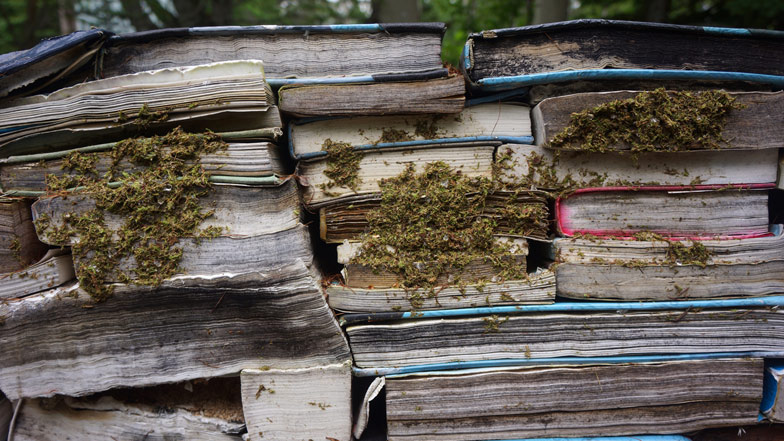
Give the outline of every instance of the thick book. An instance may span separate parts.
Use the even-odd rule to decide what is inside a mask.
[[[240,441],[245,430],[242,405],[239,399],[239,379],[235,378],[213,378],[138,389],[117,389],[80,398],[59,396],[47,399],[26,400],[20,409],[13,433],[15,440],[36,441],[52,441],[66,439],[92,440],[97,439],[135,440],[139,439],[171,439]]]
[[[0,274],[0,300],[9,300],[16,299],[51,289],[62,285],[74,279],[75,275],[73,261],[71,256],[67,249],[51,249],[39,261],[14,272]]]
[[[351,441],[352,405],[352,377],[350,360],[340,364],[317,365],[296,369],[280,369],[269,367],[243,370],[241,374],[241,388],[243,411],[247,428],[247,441],[263,441],[268,439],[305,441],[311,439],[324,439],[332,441]]]
[[[562,191],[585,187],[656,186],[725,185],[745,183],[768,184],[777,182],[777,163],[779,155],[777,149],[670,152],[615,152],[557,151],[536,145],[506,144],[498,148],[498,153],[509,157],[512,168],[507,175],[521,178],[533,188]]]
[[[100,67],[104,77],[123,75],[142,71],[241,59],[258,59],[264,61],[269,82],[274,87],[292,83],[372,81],[400,74],[442,69],[441,42],[446,26],[442,23],[386,23],[382,24],[349,24],[306,26],[280,26],[270,25],[248,26],[200,27],[156,30],[121,35],[110,38],[105,47]]]
[[[446,76],[418,75],[386,81],[366,83],[316,84],[294,84],[281,87],[278,93],[279,108],[282,112],[298,117],[346,116],[427,114],[458,114],[463,110],[465,102],[465,82],[462,75],[450,74]]]
[[[531,143],[532,131],[530,120],[530,107],[517,103],[497,102],[472,105],[466,104],[465,110],[456,115],[419,115],[359,116],[343,118],[306,119],[289,123],[289,140],[291,153],[294,158],[302,160],[326,155],[327,139],[334,143],[345,143],[353,146],[355,150],[369,150],[450,142],[481,141],[500,141],[510,143]]]
[[[635,301],[734,298],[784,294],[784,281],[781,277],[784,266],[784,237],[779,224],[769,236],[737,239],[692,241],[687,239],[673,240],[654,235],[643,235],[625,240],[577,237],[554,239],[554,256],[558,263],[555,271],[559,297],[578,299]]]
[[[539,270],[528,275],[527,279],[498,282],[487,282],[479,284],[467,284],[463,286],[448,285],[440,286],[431,291],[423,289],[407,289],[396,287],[379,288],[371,287],[354,287],[338,284],[331,284],[327,286],[328,303],[333,309],[344,312],[363,313],[448,309],[521,304],[548,304],[555,300],[556,287],[554,274],[547,270]]]
[[[22,199],[0,198],[0,273],[10,273],[20,270],[29,265],[39,261],[47,251],[48,246],[39,240],[36,234],[30,202]]]
[[[361,151],[358,163],[354,168],[356,172],[356,178],[353,183],[344,184],[336,182],[325,173],[330,166],[330,156],[299,162],[297,172],[303,185],[303,203],[311,208],[316,209],[344,198],[352,198],[358,195],[377,194],[381,191],[377,183],[383,179],[395,177],[405,171],[409,164],[414,165],[419,173],[427,163],[442,162],[467,177],[491,176],[494,159],[494,151],[499,143],[487,141],[471,142],[447,143],[422,146],[404,146],[397,148],[386,148]],[[335,161],[339,172],[340,156]]]
[[[784,349],[781,330],[784,314],[778,308],[784,304],[784,296],[728,300],[700,300],[655,302],[557,302],[551,305],[522,305],[469,309],[344,315],[341,319],[350,342],[355,365],[371,375],[379,369],[411,367],[418,365],[437,366],[485,361],[551,359],[559,357],[593,357],[659,354],[704,354],[722,352],[752,352],[781,353]]]
[[[14,194],[18,192],[46,192],[46,176],[54,176],[60,178],[74,175],[66,166],[67,156],[73,152],[100,153],[93,167],[97,175],[102,176],[108,171],[112,163],[110,151],[116,143],[105,144],[45,154],[23,155],[0,159],[0,187],[7,194]],[[251,142],[235,142],[231,139],[232,133],[220,137],[229,144],[225,150],[216,153],[201,155],[200,162],[206,173],[220,181],[221,177],[235,177],[240,178],[285,176],[287,170],[284,163],[285,153],[276,145],[267,141]],[[136,166],[125,160],[117,166],[129,173],[141,170],[141,166]],[[250,178],[249,183],[255,181]],[[270,178],[270,183],[275,182]]]
[[[784,39],[784,33],[776,31],[692,26],[592,19],[484,31],[470,35],[461,58],[461,67],[471,83],[485,90],[500,90],[546,83],[555,83],[580,80],[711,80],[755,82],[763,86],[781,87],[784,83],[784,68],[768,61],[782,58],[784,54],[781,43]]]
[[[684,433],[711,427],[746,425],[757,423],[762,387],[763,360],[759,358],[721,358],[675,361],[610,363],[601,365],[562,365],[519,368],[486,368],[386,376],[386,402],[388,440],[429,440],[528,439],[623,436],[665,433]]]
[[[321,239],[328,243],[342,243],[346,241],[354,242],[360,240],[361,235],[367,232],[368,224],[367,217],[370,212],[381,209],[381,194],[367,194],[354,197],[344,197],[332,203],[321,204],[319,210],[319,227]],[[522,235],[529,238],[546,239],[548,235],[548,223],[545,215],[536,222],[532,222],[529,228],[525,231],[517,231],[504,216],[500,215],[501,211],[513,207],[521,212],[528,210],[545,213],[549,212],[547,201],[543,193],[522,191],[515,194],[509,191],[497,191],[487,197],[484,214],[497,220],[497,234]]]
[[[67,35],[44,39],[31,49],[8,53],[0,55],[0,98],[29,94],[54,84],[67,75],[94,60],[95,56],[111,33],[101,29],[77,31]]]
[[[663,133],[683,131],[684,125],[694,119],[693,129],[701,130],[690,145],[663,145],[656,139],[643,148],[651,150],[696,150],[737,149],[741,150],[779,148],[784,137],[784,92],[740,92],[728,94],[719,91],[717,96],[711,97],[711,91],[697,92],[664,92],[614,91],[610,92],[580,93],[545,99],[533,108],[531,116],[535,130],[536,144],[566,150],[591,150],[590,144],[578,141],[575,134],[579,129],[575,125],[579,119],[573,114],[593,112],[591,123],[596,127],[591,134],[594,139],[598,138],[603,124],[612,124],[624,117],[628,123],[626,131],[634,133],[650,127],[657,128]],[[667,125],[668,121],[655,121],[671,115],[676,116],[678,109],[664,107],[666,94],[672,98],[676,95],[684,103],[697,103],[701,100],[714,106],[703,109],[688,109],[694,114],[682,116],[681,121]],[[629,114],[626,107],[621,106],[620,102],[630,103],[636,99],[641,102],[635,106],[648,109],[652,117],[647,126],[636,126],[638,116]],[[636,140],[625,133],[621,139],[610,138],[606,144],[601,145],[602,150],[623,150],[636,149],[626,139]],[[708,128],[697,126],[712,117],[722,127],[717,133],[711,133]],[[711,134],[716,139],[709,146],[698,137]],[[666,137],[662,136],[662,142],[672,142]],[[627,122],[617,123],[619,130]],[[609,107],[613,103],[617,105],[616,110]],[[553,142],[563,137],[561,142]]]
[[[36,153],[49,150],[45,144],[48,137],[63,130],[98,130],[118,124],[132,124],[136,126],[149,127],[202,117],[214,116],[217,112],[234,111],[266,112],[275,101],[265,80],[261,61],[234,61],[228,62],[143,72],[80,84],[43,95],[18,99],[6,105],[0,117],[0,155]],[[78,138],[72,141],[80,144],[89,142]],[[20,143],[28,148],[22,149]]]
[[[0,389],[11,398],[52,396],[58,394],[78,396],[119,387],[137,387],[234,374],[243,370],[271,366],[284,369],[344,363],[351,359],[347,342],[325,300],[318,280],[301,261],[273,269],[242,273],[238,270],[215,271],[208,276],[171,278],[158,287],[117,285],[109,298],[98,304],[76,285],[52,290],[0,305],[0,315],[5,319],[0,341],[5,353],[0,360]]]
[[[750,184],[734,186],[700,185],[678,187],[654,186],[581,188],[556,200],[555,214],[558,231],[564,236],[584,235],[588,234],[603,237],[615,236],[626,237],[643,232],[650,232],[669,237],[709,238],[728,237],[754,237],[768,234],[768,193],[773,184]]]

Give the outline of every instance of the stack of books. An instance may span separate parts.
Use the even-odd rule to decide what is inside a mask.
[[[0,431],[20,440],[98,439],[293,440],[500,440],[695,441],[735,439],[739,425],[762,439],[777,439],[778,426],[762,427],[759,421],[783,422],[784,364],[784,238],[780,150],[784,145],[784,69],[769,61],[783,58],[784,33],[590,20],[472,33],[466,44],[459,72],[441,64],[442,23],[182,28],[118,35],[97,29],[48,40],[28,51],[0,56]]]
[[[388,439],[465,440],[594,437],[636,437],[683,434],[714,427],[756,424],[763,394],[764,359],[783,356],[779,308],[784,300],[779,266],[783,257],[775,191],[782,134],[782,71],[762,61],[767,51],[780,54],[782,34],[764,32],[596,21],[592,20],[474,33],[466,44],[462,67],[474,95],[525,94],[532,109],[533,145],[509,141],[498,147],[496,157],[509,163],[503,180],[547,192],[553,207],[553,240],[527,261],[554,265],[557,299],[552,305],[520,305],[391,312],[360,311],[342,316],[359,376],[378,377],[371,388],[386,384],[385,406]],[[710,55],[713,46],[724,47],[721,59]]]
[[[267,420],[278,406],[258,397],[263,390],[305,413],[279,413],[271,430],[279,439],[300,428],[291,424],[306,415],[323,418],[318,431],[345,440],[351,428],[349,347],[323,295],[308,228],[302,223],[298,193],[284,149],[279,148],[284,127],[261,60],[249,59],[170,67],[109,77],[37,95],[7,100],[0,116],[4,210],[3,244],[9,257],[3,287],[0,388],[11,401],[26,400],[15,420],[16,439],[109,438],[125,439],[149,435],[195,439],[239,439],[246,429]],[[330,385],[316,394],[309,395],[304,385]],[[69,272],[55,271],[63,257]],[[307,404],[317,398],[323,409]]]

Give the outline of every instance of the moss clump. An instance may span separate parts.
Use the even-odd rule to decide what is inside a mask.
[[[166,109],[155,111],[151,111],[147,104],[143,104],[138,113],[135,123],[143,127],[148,127],[151,123],[155,123],[164,122],[168,120],[170,110]]]
[[[429,122],[425,120],[420,120],[415,123],[415,135],[422,138],[427,139],[434,139],[438,137],[438,131],[437,122],[440,117],[432,117],[432,118]]]
[[[640,232],[633,235],[636,240],[665,242],[668,246],[665,255],[664,263],[671,266],[678,265],[696,265],[705,268],[713,257],[713,253],[702,243],[698,241],[690,241],[690,245],[686,245],[684,241],[679,241],[668,239],[659,234],[651,232]]]
[[[75,183],[79,184],[78,194],[89,196],[95,203],[95,208],[82,213],[66,213],[60,222],[55,222],[44,214],[36,219],[36,228],[39,234],[46,234],[53,243],[67,243],[76,238],[72,248],[74,256],[83,260],[76,273],[81,286],[98,302],[111,295],[112,287],[107,281],[116,280],[147,285],[159,285],[163,280],[177,273],[183,250],[175,245],[181,237],[208,238],[216,237],[222,229],[215,227],[200,229],[200,224],[214,212],[202,209],[199,202],[211,189],[208,177],[200,163],[200,155],[225,149],[228,145],[210,131],[204,135],[186,134],[178,128],[164,136],[129,139],[118,143],[110,154],[110,168],[100,177],[94,167],[99,154],[70,153],[64,162],[63,168],[79,174],[58,178],[47,176],[48,192],[63,192]],[[109,229],[105,219],[107,213],[123,218],[123,223],[118,230]],[[118,262],[130,258],[133,277],[120,271]],[[120,164],[129,162],[136,166],[133,172],[124,171]]]
[[[576,149],[601,152],[614,150],[613,146],[626,143],[633,152],[656,151],[677,151],[699,149],[716,149],[728,141],[721,136],[729,111],[745,108],[740,104],[735,102],[735,98],[724,91],[716,90],[697,92],[680,91],[668,92],[661,88],[653,91],[643,92],[632,98],[612,101],[571,115],[570,124],[550,141],[550,147]]]
[[[404,130],[389,128],[383,128],[381,136],[375,144],[386,143],[402,142],[409,141],[415,139]]]
[[[437,285],[440,276],[459,274],[469,263],[476,261],[489,263],[497,270],[499,279],[520,279],[526,277],[525,270],[516,263],[509,244],[501,244],[493,238],[502,222],[523,224],[528,221],[516,216],[511,222],[487,213],[488,198],[503,187],[495,178],[468,178],[442,162],[426,163],[422,173],[416,173],[414,165],[410,165],[399,176],[380,181],[381,199],[380,206],[368,214],[368,232],[361,237],[363,244],[360,252],[350,263],[365,265],[376,271],[388,271],[397,275],[403,287],[431,289]],[[450,283],[457,285],[465,282],[472,283],[477,281],[461,281],[458,277]],[[541,215],[533,210],[526,213],[534,216]]]
[[[327,164],[324,173],[331,181],[320,185],[321,190],[326,191],[335,187],[346,187],[356,192],[361,181],[359,177],[359,166],[362,158],[362,154],[356,151],[349,143],[337,142],[328,139],[322,144],[322,148],[327,154]]]

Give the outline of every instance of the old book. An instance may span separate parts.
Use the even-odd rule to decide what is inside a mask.
[[[351,405],[351,362],[339,364],[314,366],[297,369],[279,369],[267,367],[243,370],[241,374],[243,411],[248,432],[247,439],[254,441],[270,439],[305,441],[325,438],[326,440],[347,441],[351,439],[352,410]]]
[[[65,439],[171,439],[240,441],[245,428],[241,403],[239,397],[239,378],[217,378],[138,389],[119,389],[80,398],[58,396],[51,398],[25,400],[13,432],[15,440],[51,441]]]
[[[318,281],[301,261],[260,272],[212,272],[210,276],[173,278],[156,287],[117,285],[109,298],[97,304],[77,286],[51,290],[0,305],[0,316],[5,317],[0,342],[5,354],[0,361],[0,387],[10,398],[52,396],[56,394],[78,396],[118,387],[138,387],[233,374],[267,365],[282,369],[345,363],[350,358],[348,346],[321,292]]]
[[[741,436],[749,441],[777,441],[784,436],[784,425],[780,424],[763,423],[752,426],[732,427],[726,428],[706,429],[689,435],[690,441],[736,441],[738,437],[739,432]]]
[[[461,75],[451,75],[443,77],[425,78],[415,75],[405,78],[369,83],[309,84],[302,85],[294,84],[282,87],[278,92],[279,107],[281,111],[296,117],[327,116],[356,116],[379,115],[424,114],[459,114],[464,108],[465,81]]]
[[[509,156],[512,168],[508,175],[514,177],[521,177],[534,188],[561,190],[585,187],[626,186],[656,186],[725,185],[744,183],[767,184],[777,181],[776,159],[778,155],[777,149],[673,152],[616,152],[556,151],[535,145],[505,144],[497,152]]]
[[[39,261],[47,251],[48,246],[40,241],[36,235],[32,219],[31,203],[22,199],[0,198],[0,273],[9,273],[20,270],[29,265]]]
[[[733,108],[727,112],[720,134],[722,139],[717,139],[717,147],[721,149],[756,149],[779,148],[784,134],[784,92],[738,92],[729,95],[740,108]],[[572,114],[590,110],[613,101],[630,99],[639,95],[639,91],[616,91],[610,92],[581,93],[545,99],[533,108],[531,116],[535,130],[536,145],[549,146],[554,137],[565,131],[573,120]],[[583,150],[585,145],[575,142],[560,144],[555,148],[567,150]],[[606,150],[629,150],[631,145],[619,142],[608,145]],[[684,145],[679,147],[684,150],[708,149],[699,145],[692,146]],[[692,96],[699,96],[700,92],[692,92]],[[677,93],[670,91],[670,95]]]
[[[784,294],[784,283],[780,276],[784,266],[784,238],[778,225],[777,234],[761,237],[738,239],[693,241],[685,240],[669,240],[663,237],[622,240],[591,238],[558,238],[553,244],[557,261],[556,276],[558,295],[562,297],[580,299],[641,301],[639,300],[675,300],[743,297]]]
[[[515,28],[482,31],[469,36],[460,64],[470,82],[486,90],[501,90],[538,84],[583,80],[614,80],[635,79],[658,80],[714,80],[754,82],[758,84],[780,86],[784,80],[784,69],[765,61],[782,57],[783,33],[764,31],[588,19]]]
[[[381,196],[377,194],[367,194],[354,197],[346,197],[332,203],[323,204],[319,210],[320,237],[327,243],[341,243],[345,241],[356,241],[360,239],[361,234],[366,232],[368,226],[367,217],[369,212],[379,209],[381,204]],[[548,234],[548,223],[545,217],[538,222],[531,222],[530,228],[525,231],[516,231],[504,217],[499,215],[500,211],[511,206],[517,207],[520,211],[536,209],[546,214],[549,210],[546,199],[543,194],[535,192],[522,192],[516,195],[512,202],[512,193],[507,191],[498,191],[486,199],[485,215],[498,218],[498,234],[521,235],[526,237],[538,239],[546,239]]]
[[[159,122],[174,121],[231,109],[267,110],[274,102],[269,85],[264,81],[262,61],[235,61],[221,63],[144,72],[85,83],[59,90],[50,94],[19,99],[7,104],[0,116],[0,146],[37,135],[45,136],[47,132],[65,129],[111,126],[118,123],[134,123],[145,126],[154,126]]]
[[[527,280],[513,280],[495,283],[468,284],[464,286],[446,285],[438,287],[431,292],[423,289],[353,287],[336,284],[328,285],[326,289],[329,304],[333,309],[344,312],[385,312],[465,308],[520,304],[547,304],[555,301],[555,275],[547,270],[540,270],[528,275]]]
[[[629,236],[641,232],[651,232],[670,237],[714,238],[719,237],[758,236],[768,234],[768,191],[773,185],[752,184],[736,186],[715,186],[700,185],[681,187],[611,187],[579,189],[567,196],[561,197],[556,201],[556,223],[560,233],[567,236],[586,234],[601,236]]]
[[[404,313],[348,314],[341,318],[351,344],[355,365],[369,373],[378,369],[422,365],[458,364],[482,361],[544,359],[559,357],[595,357],[652,354],[702,354],[724,352],[752,352],[781,353],[784,349],[780,330],[784,314],[775,306],[784,304],[784,296],[751,299],[654,302],[557,302],[551,305],[519,305],[447,311],[420,311]]]
[[[0,274],[0,299],[14,299],[51,289],[69,282],[75,278],[73,261],[69,252],[64,249],[51,249],[37,262],[15,272]]]
[[[363,151],[358,165],[354,188],[338,185],[324,173],[331,164],[328,157],[299,162],[297,169],[304,185],[303,200],[308,207],[316,209],[328,203],[334,202],[342,198],[366,194],[377,194],[380,190],[377,183],[382,179],[395,177],[404,171],[409,164],[413,164],[420,173],[425,164],[441,161],[452,169],[460,171],[463,175],[471,177],[492,175],[493,153],[498,143],[483,141],[479,142],[437,144],[418,147],[406,147],[387,149],[378,149]]]
[[[530,122],[529,107],[516,103],[497,102],[472,105],[466,104],[465,110],[456,115],[357,116],[346,118],[328,118],[312,120],[294,121],[289,126],[290,133],[289,140],[292,156],[301,160],[326,155],[325,142],[350,144],[357,150],[433,144],[448,142],[485,141],[500,141],[510,143],[530,143],[532,134]]]
[[[249,26],[203,27],[155,30],[117,36],[108,41],[101,62],[103,76],[108,77],[158,69],[241,59],[259,59],[265,62],[267,78],[274,87],[292,83],[336,81],[367,81],[396,74],[442,69],[441,40],[446,26],[442,23],[387,23],[383,24],[358,24],[314,26]]]
[[[386,377],[386,413],[389,440],[408,440],[545,439],[563,439],[567,437],[595,437],[687,432],[710,427],[755,424],[762,392],[763,359],[757,358],[725,359],[653,362],[649,363],[614,363],[602,365],[550,366],[523,368],[493,368],[434,372]]]
[[[99,151],[99,156],[94,166],[97,175],[102,176],[109,170],[111,163],[110,151],[114,146],[114,142],[102,145],[90,146],[81,149],[64,151],[51,154],[16,156],[0,159],[0,186],[4,192],[12,194],[16,191],[30,192],[46,190],[46,176],[51,175],[59,177],[74,174],[64,166],[65,160],[69,153],[76,151],[94,153]],[[216,153],[202,155],[199,160],[206,173],[212,176],[251,177],[270,177],[286,175],[286,169],[279,147],[269,142],[230,142],[225,150]],[[124,160],[117,166],[130,174],[143,168],[132,164],[128,160]]]
[[[30,49],[0,55],[0,98],[30,94],[45,87],[52,85],[65,76],[94,60],[95,56],[111,33],[101,29],[92,29],[74,32],[70,34],[41,40],[37,45]]]

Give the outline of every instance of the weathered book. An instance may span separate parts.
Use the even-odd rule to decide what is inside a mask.
[[[44,154],[17,156],[0,159],[0,187],[7,194],[13,194],[20,191],[25,192],[46,191],[46,176],[52,175],[58,177],[74,174],[65,165],[66,159],[71,152],[100,153],[94,164],[95,173],[102,177],[109,169],[112,163],[110,152],[116,143],[108,143],[100,145]],[[286,174],[286,168],[281,156],[281,149],[275,144],[268,142],[232,142],[230,133],[222,139],[229,141],[226,149],[216,153],[201,155],[200,162],[206,173],[212,176],[251,177],[265,177],[282,176]],[[130,174],[143,168],[133,165],[127,160],[122,160],[118,167]]]
[[[214,272],[209,276],[172,278],[156,288],[117,284],[112,295],[99,304],[76,286],[52,290],[0,305],[0,315],[5,318],[0,342],[5,351],[0,364],[0,388],[10,398],[52,396],[56,394],[78,396],[123,386],[138,387],[239,373],[243,370],[269,366],[284,369],[344,363],[350,359],[348,346],[314,276],[301,261],[261,272],[231,273]]]
[[[546,239],[548,234],[548,223],[546,217],[549,210],[546,199],[543,194],[535,192],[520,192],[514,195],[508,191],[499,191],[487,197],[484,213],[489,217],[497,218],[498,228],[498,234],[518,235],[538,239]],[[319,212],[320,237],[327,243],[338,243],[358,241],[362,233],[366,232],[368,226],[367,217],[369,212],[380,209],[381,199],[380,194],[367,194],[354,197],[344,197],[334,202],[320,205]],[[545,213],[542,219],[538,222],[531,222],[530,228],[525,231],[517,231],[504,216],[499,215],[500,211],[514,207],[522,213],[526,210]]]
[[[265,62],[268,80],[273,87],[291,83],[370,81],[400,74],[442,69],[441,40],[446,27],[443,23],[386,23],[313,26],[271,26],[267,25],[243,27],[238,26],[167,29],[114,36],[107,42],[101,64],[103,75],[107,77],[158,69],[241,59],[259,59]]]
[[[262,441],[267,439],[301,441],[320,439],[339,441],[349,441],[351,437],[352,410],[351,405],[351,362],[339,364],[316,366],[297,369],[277,369],[269,367],[243,370],[241,374],[243,411],[247,428],[247,439],[253,441]]]
[[[561,191],[583,187],[628,186],[659,186],[726,185],[744,183],[767,184],[777,182],[776,164],[778,153],[776,149],[672,152],[615,152],[555,151],[540,146],[516,144],[506,144],[498,148],[498,153],[509,157],[512,168],[507,176],[522,177],[533,188],[557,190]]]
[[[633,302],[557,302],[551,305],[523,305],[454,310],[344,315],[341,319],[351,344],[355,365],[370,374],[379,369],[423,365],[457,364],[481,361],[548,359],[556,357],[593,357],[652,354],[702,354],[722,352],[762,352],[781,353],[784,349],[781,328],[784,315],[777,306],[784,305],[784,296],[727,300],[700,300],[637,303]]]
[[[75,275],[73,261],[69,252],[64,249],[53,249],[48,251],[40,261],[15,272],[0,274],[0,299],[15,299],[47,290],[64,284],[74,279]]]
[[[437,372],[386,377],[386,413],[389,440],[426,440],[529,439],[614,436],[688,432],[713,427],[756,424],[762,392],[763,359],[757,358],[739,358],[645,363],[619,363],[577,366],[548,366],[524,368],[494,368]]]
[[[670,237],[710,238],[727,237],[759,236],[768,234],[768,190],[774,185],[758,184],[734,186],[697,185],[684,187],[607,187],[579,189],[567,196],[559,197],[556,201],[556,223],[560,233],[567,236],[590,234],[603,237],[614,236],[630,236],[642,232],[651,232]]]
[[[70,73],[94,60],[94,56],[100,49],[104,40],[112,34],[100,29],[82,30],[67,35],[44,39],[31,49],[8,53],[0,55],[0,98],[16,95],[17,96],[29,94],[53,84]]]
[[[443,143],[448,142],[487,141],[500,141],[510,143],[532,143],[532,135],[529,112],[529,107],[515,103],[496,102],[473,105],[466,104],[465,110],[456,115],[359,116],[344,118],[328,118],[312,120],[295,121],[289,124],[289,136],[290,150],[294,158],[302,160],[327,155],[326,149],[330,143],[344,143],[353,146],[355,150],[368,150]]]
[[[24,401],[13,432],[15,440],[48,441],[67,439],[91,440],[100,439],[134,440],[139,439],[171,439],[240,441],[245,430],[242,407],[239,397],[239,379],[235,378],[217,378],[138,389],[118,389],[82,398],[56,396],[52,398],[29,399]]]
[[[686,240],[671,240],[655,235],[640,235],[638,239],[618,240],[594,238],[558,238],[553,244],[557,261],[556,276],[558,296],[577,299],[644,301],[649,300],[673,300],[729,298],[784,294],[784,281],[781,277],[784,266],[784,237],[779,224],[775,235],[740,239],[694,241]]]
[[[344,155],[300,161],[297,167],[297,174],[302,177],[304,203],[312,209],[317,209],[328,203],[333,203],[341,199],[358,195],[376,194],[380,192],[378,184],[380,180],[397,176],[405,170],[409,164],[415,165],[417,172],[421,172],[425,164],[440,161],[467,177],[491,176],[494,159],[493,155],[498,142],[481,141],[477,142],[448,143],[431,145],[360,151],[355,165],[349,168],[343,164]],[[335,181],[326,174],[328,169],[335,169],[330,174],[337,175],[339,180]],[[354,180],[342,179],[342,174],[355,176]]]
[[[425,114],[458,114],[463,110],[465,101],[465,83],[462,75],[451,74],[447,76],[415,75],[370,83],[296,84],[284,86],[278,92],[279,110],[293,116],[302,117],[386,115]]]
[[[36,235],[32,219],[31,202],[19,199],[0,198],[0,273],[10,273],[20,270],[29,265],[39,261],[47,251],[48,246],[40,241]]]
[[[360,313],[447,309],[522,304],[548,304],[555,300],[555,275],[549,270],[540,270],[529,274],[526,280],[511,280],[497,283],[491,282],[461,286],[449,285],[440,286],[433,290],[394,288],[358,287],[336,284],[328,285],[326,290],[330,307],[338,311]]]
[[[784,33],[775,31],[689,26],[589,19],[505,29],[483,31],[469,35],[462,57],[461,66],[470,82],[486,90],[500,90],[546,83],[555,83],[579,80],[614,80],[635,79],[658,80],[713,80],[754,82],[758,84],[780,86],[784,83],[784,68],[766,61],[781,58],[784,54],[781,43],[784,39]]]
[[[402,286],[402,277],[391,269],[375,268],[361,264],[354,263],[353,259],[361,253],[363,244],[359,242],[345,242],[337,247],[337,262],[344,265],[342,273],[346,286],[350,288],[398,288]],[[434,282],[442,286],[458,283],[459,280],[482,280],[488,282],[498,282],[498,267],[491,257],[474,259],[459,271],[445,271]],[[526,268],[526,258],[528,254],[528,243],[524,238],[498,235],[494,237],[495,243],[508,245],[509,253],[508,258],[514,261],[515,267],[524,272]]]
[[[97,128],[127,123],[144,126],[154,126],[159,122],[169,122],[201,116],[213,115],[216,111],[241,110],[267,111],[275,101],[265,80],[261,61],[234,61],[221,63],[144,72],[85,83],[62,89],[47,95],[39,95],[15,100],[4,107],[0,117],[0,147],[23,138],[28,142],[34,142],[29,138],[56,130]],[[32,150],[23,153],[37,153]],[[4,156],[11,155],[5,150]]]
[[[784,137],[784,92],[739,92],[726,95],[727,101],[721,101],[722,96],[717,96],[710,101],[714,108],[708,109],[692,109],[695,118],[700,117],[699,111],[705,111],[704,120],[708,120],[716,106],[726,105],[717,120],[721,122],[722,128],[715,134],[715,145],[708,146],[697,137],[691,143],[674,146],[662,145],[660,141],[667,142],[671,139],[654,140],[644,148],[651,150],[677,150],[754,149],[779,148]],[[601,124],[606,121],[624,118],[629,122],[626,130],[631,132],[643,130],[649,127],[657,128],[663,132],[684,130],[682,122],[668,124],[668,121],[658,121],[655,117],[670,113],[677,113],[676,109],[659,108],[652,98],[647,98],[651,120],[648,126],[635,126],[636,116],[626,114],[626,109],[621,106],[614,110],[610,110],[609,103],[642,97],[639,91],[616,91],[610,92],[579,93],[545,99],[533,108],[531,116],[535,130],[536,144],[566,150],[591,150],[591,144],[577,141],[575,137],[568,137],[579,129],[574,126],[576,119],[574,114],[591,111],[602,106],[607,106],[603,113],[594,112],[592,123],[598,128],[593,131],[593,138],[599,138]],[[627,135],[621,135],[626,138],[610,138],[606,144],[601,145],[602,150],[634,150],[635,146],[626,141]],[[665,93],[671,97],[678,93],[682,97],[688,96],[690,101],[707,100],[710,92],[662,92],[662,99]],[[559,143],[558,136],[565,137]],[[616,123],[620,126],[626,123]]]
[[[182,275],[202,275],[258,271],[301,260],[310,265],[313,259],[308,229],[300,223],[297,205],[298,196],[296,185],[290,180],[281,185],[268,187],[243,187],[231,185],[215,185],[210,193],[201,202],[203,209],[212,211],[213,215],[202,221],[200,228],[221,228],[219,235],[211,239],[179,238],[178,245],[183,251],[178,273]],[[33,206],[36,219],[45,219],[46,228],[40,228],[39,235],[43,242],[59,246],[70,246],[82,240],[78,236],[61,237],[51,237],[66,225],[64,220],[82,216],[96,207],[91,197],[77,193],[69,195],[40,198]],[[105,229],[119,232],[125,220],[123,216],[104,212]],[[130,269],[135,262],[135,257],[129,254],[115,262],[115,266],[131,275]],[[92,264],[90,256],[74,256],[75,267]]]

